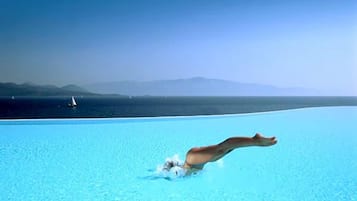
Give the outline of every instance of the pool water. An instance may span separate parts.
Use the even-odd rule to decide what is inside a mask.
[[[323,107],[253,114],[199,117],[79,120],[36,120],[0,121],[0,200],[74,200],[78,201],[87,200],[181,200],[245,200],[249,201],[262,200],[357,200],[357,107]],[[163,164],[166,158],[176,155],[183,161],[187,150],[192,147],[215,144],[231,136],[252,136],[258,131],[267,136],[276,136],[279,143],[270,147],[252,147],[237,149],[217,162],[207,164],[204,170],[196,175],[185,177],[165,177],[157,171],[157,167]]]

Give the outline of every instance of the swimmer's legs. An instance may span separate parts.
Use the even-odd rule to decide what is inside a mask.
[[[229,138],[222,142],[216,145],[209,146],[203,147],[193,148],[189,150],[186,156],[185,166],[189,168],[190,167],[194,166],[202,169],[205,163],[215,161],[221,158],[236,148],[252,146],[269,146],[273,145],[277,143],[275,137],[268,138],[264,137],[257,133],[254,137],[233,137]]]

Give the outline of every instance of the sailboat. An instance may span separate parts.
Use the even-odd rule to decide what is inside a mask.
[[[73,96],[72,95],[71,101],[72,102],[68,104],[68,107],[76,107],[77,105],[77,104]]]

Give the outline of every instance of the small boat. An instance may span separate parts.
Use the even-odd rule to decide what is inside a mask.
[[[68,104],[68,107],[76,107],[77,105],[77,104],[73,96],[72,95],[71,101],[72,102]]]

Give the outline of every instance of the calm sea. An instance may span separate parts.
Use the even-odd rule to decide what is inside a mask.
[[[77,107],[73,108],[67,106],[70,101],[70,97],[0,97],[0,119],[33,118],[89,118],[120,117],[145,117],[168,116],[195,115],[205,115],[228,114],[259,112],[309,107],[332,106],[357,106],[357,97],[133,97],[129,98],[117,97],[104,97],[76,97]]]

